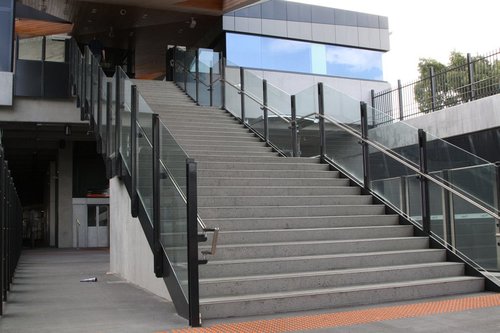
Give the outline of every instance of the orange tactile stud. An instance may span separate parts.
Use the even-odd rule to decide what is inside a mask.
[[[452,299],[448,300],[409,304],[405,305],[374,308],[360,310],[294,317],[288,317],[275,319],[254,321],[237,323],[223,323],[201,328],[192,328],[176,329],[169,332],[171,333],[270,333],[291,332],[303,330],[320,329],[345,326],[414,317],[437,314],[456,312],[475,309],[500,306],[500,294],[493,294],[482,296]]]

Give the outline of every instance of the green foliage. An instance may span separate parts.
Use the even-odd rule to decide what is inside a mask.
[[[454,51],[450,53],[448,65],[445,65],[434,59],[428,58],[421,58],[418,63],[419,81],[415,84],[414,89],[415,98],[418,104],[419,111],[424,113],[432,111],[434,102],[434,110],[438,110],[448,106],[460,104],[470,100],[473,95],[475,99],[499,93],[500,91],[500,60],[495,60],[491,61],[483,57],[472,57],[472,64],[474,81],[473,92],[470,84],[469,73],[469,66],[467,62],[467,57],[458,52]],[[432,98],[430,72],[431,66],[434,70],[435,75],[434,78],[434,101]]]

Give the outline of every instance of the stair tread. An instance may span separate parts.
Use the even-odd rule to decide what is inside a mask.
[[[454,276],[452,277],[448,277],[432,279],[423,279],[419,280],[385,283],[369,284],[357,286],[350,286],[331,288],[301,290],[274,292],[262,294],[243,295],[233,296],[210,297],[200,299],[200,305],[214,303],[240,302],[244,301],[253,300],[276,299],[301,296],[311,296],[319,294],[336,293],[344,293],[354,291],[379,290],[383,289],[408,287],[438,283],[448,282],[471,281],[477,281],[485,279],[480,277],[460,276]]]
[[[366,242],[393,241],[400,240],[424,240],[428,237],[413,237],[394,237],[380,238],[360,239],[338,240],[327,240],[313,241],[309,240],[305,241],[281,242],[256,243],[234,244],[224,244],[217,247],[218,249],[229,248],[247,248],[254,247],[277,246],[295,245],[298,246],[304,245],[325,244],[338,244],[343,243]],[[200,249],[210,248],[210,246],[199,246]]]
[[[262,281],[274,279],[289,278],[321,276],[347,274],[353,273],[374,272],[391,270],[395,270],[415,268],[423,268],[423,269],[432,267],[453,266],[463,266],[463,263],[453,262],[430,262],[426,263],[422,263],[401,265],[381,266],[356,268],[347,268],[327,270],[318,270],[320,271],[313,270],[305,272],[278,273],[276,274],[236,276],[213,278],[202,278],[198,281],[202,284],[221,282],[257,281]]]

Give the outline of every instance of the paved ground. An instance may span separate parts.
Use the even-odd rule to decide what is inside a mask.
[[[41,333],[118,332],[123,333],[154,332],[187,326],[187,321],[176,315],[172,304],[120,279],[113,275],[106,274],[109,268],[109,254],[107,250],[25,250],[22,255],[5,309],[5,314],[0,320],[0,333]],[[95,283],[81,283],[80,279],[95,276],[99,280]]]
[[[109,252],[102,250],[26,250],[21,257],[4,315],[0,320],[0,332],[7,333],[118,332],[122,333],[159,332],[246,332],[250,333],[283,332],[322,332],[355,333],[374,332],[381,333],[411,332],[500,333],[500,294],[487,293],[414,302],[406,302],[344,309],[259,317],[237,318],[205,322],[203,329],[188,329],[186,320],[176,315],[172,304],[116,277],[107,273],[109,265]],[[80,279],[94,276],[98,278],[97,283],[81,283]]]

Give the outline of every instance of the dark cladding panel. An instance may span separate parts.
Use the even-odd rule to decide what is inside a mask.
[[[334,24],[334,15],[335,13],[333,8],[314,6],[312,8],[312,22],[314,23],[327,24]]]
[[[357,26],[357,13],[352,11],[343,10],[337,9],[335,9],[335,14],[334,18],[335,22],[336,25],[353,26]]]
[[[383,16],[379,16],[379,25],[380,29],[389,29],[389,27],[388,18]]]
[[[362,13],[358,13],[357,18],[357,22],[359,27],[374,28],[378,29],[379,27],[379,17],[375,15],[368,14]]]
[[[287,10],[286,5],[287,3],[283,1],[268,1],[270,2],[266,2],[261,5],[262,9],[262,19],[282,20],[286,20],[287,18]]]
[[[293,21],[310,23],[311,21],[311,8],[313,8],[309,5],[297,3],[289,2],[287,2],[287,20],[289,21]]]
[[[8,72],[12,72],[13,54],[13,39],[14,17],[14,0],[0,0],[0,71]]]
[[[261,19],[261,5],[254,5],[249,7],[235,11],[234,14],[237,17],[258,18]]]

